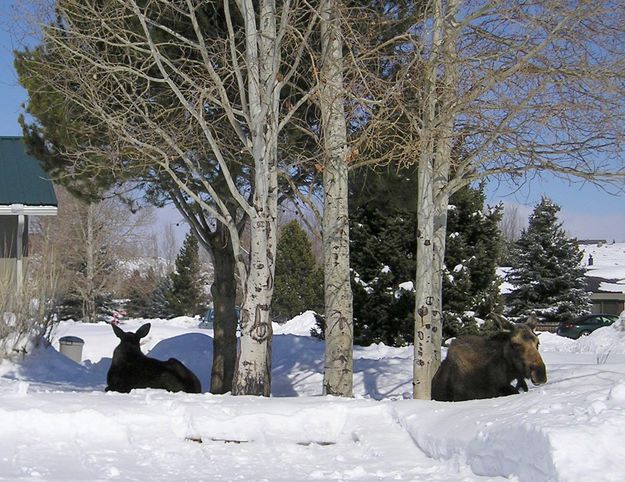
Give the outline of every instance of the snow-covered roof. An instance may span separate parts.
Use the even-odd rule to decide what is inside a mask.
[[[583,262],[587,265],[587,270],[586,275],[590,283],[596,283],[597,287],[592,291],[596,292],[617,293],[625,293],[625,243],[613,243],[609,244],[593,244],[579,245],[584,252]],[[592,255],[592,264],[589,264],[589,260]]]

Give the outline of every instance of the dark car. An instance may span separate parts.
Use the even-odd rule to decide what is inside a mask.
[[[599,328],[611,325],[620,318],[618,317],[620,316],[607,314],[589,314],[591,315],[586,315],[569,322],[563,322],[558,325],[556,332],[558,335],[570,338],[576,339],[582,336],[587,336],[595,330]]]
[[[205,329],[213,329],[214,323],[214,317],[215,313],[213,308],[209,308],[203,317],[201,322],[199,323],[198,328]],[[240,314],[240,307],[236,306],[235,309],[235,315],[238,321]]]

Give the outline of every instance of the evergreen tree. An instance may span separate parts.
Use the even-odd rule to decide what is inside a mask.
[[[174,315],[170,307],[167,297],[172,289],[171,277],[161,274],[158,269],[150,268],[145,273],[141,273],[137,270],[134,271],[126,283],[128,286],[126,294],[127,301],[125,305],[125,308],[129,316],[133,317],[154,318],[167,318]]]
[[[125,304],[125,308],[129,316],[134,317],[142,317],[147,318],[150,307],[150,297],[155,285],[155,279],[152,270],[144,275],[138,270],[134,270],[128,280],[128,289],[126,295],[127,300]]]
[[[410,200],[416,195],[415,177],[413,173],[406,171],[373,174],[369,171],[360,170],[355,173],[350,186],[350,220],[352,283],[354,298],[354,338],[356,343],[365,344],[379,342],[395,346],[412,342],[414,326],[414,294],[411,287],[416,272],[414,262],[416,222],[415,201]],[[492,311],[500,311],[499,285],[501,280],[495,275],[501,248],[501,236],[497,225],[502,212],[499,207],[484,211],[484,190],[467,187],[454,194],[450,201],[445,261],[446,271],[443,287],[444,328],[446,337],[467,333],[483,333],[489,329],[489,323],[479,327],[476,318],[483,318]]]
[[[202,313],[204,306],[204,296],[202,292],[202,280],[200,271],[199,248],[197,239],[192,233],[188,233],[184,241],[182,248],[175,261],[176,269],[170,276],[172,286],[167,296],[168,303],[172,314],[176,316],[184,315],[193,316]]]
[[[350,261],[352,269],[352,287],[354,303],[354,341],[358,344],[367,344],[381,342],[393,346],[401,346],[412,341],[414,321],[414,297],[411,284],[415,275],[415,265],[414,261],[416,230],[416,215],[414,211],[416,188],[413,173],[408,171],[397,172],[393,171],[375,172],[364,168],[353,173],[350,182]]]
[[[478,334],[491,326],[486,324],[482,329],[478,328],[477,319],[484,319],[492,312],[500,312],[502,308],[499,292],[500,279],[495,272],[502,255],[503,239],[498,226],[502,215],[502,206],[484,209],[485,196],[483,186],[475,189],[468,187],[461,189],[452,196],[448,211],[445,262],[446,273],[443,277],[444,338],[464,334]]]
[[[529,225],[522,233],[512,253],[512,268],[506,279],[515,287],[509,296],[508,307],[509,314],[516,317],[524,317],[534,312],[547,322],[556,323],[567,320],[590,311],[590,302],[589,293],[585,291],[585,269],[582,265],[583,252],[579,248],[576,240],[567,236],[557,218],[560,208],[545,196],[535,208],[529,219]]]
[[[172,280],[168,275],[160,278],[154,290],[151,295],[150,302],[150,317],[167,318],[174,316],[169,302],[168,296],[172,289]]]
[[[351,240],[352,286],[354,301],[354,341],[358,344],[367,344],[381,342],[391,346],[401,346],[412,341],[414,320],[414,295],[412,289],[415,267],[412,247],[415,241],[415,217],[405,210],[398,211],[391,215],[384,214],[381,208],[371,205],[365,205],[354,209],[350,217],[351,225]]]
[[[307,310],[313,310],[320,313],[323,309],[323,272],[317,264],[312,251],[310,240],[305,232],[296,221],[291,221],[283,227],[278,241],[275,272],[275,284],[272,302],[272,316],[279,321],[285,321]]]

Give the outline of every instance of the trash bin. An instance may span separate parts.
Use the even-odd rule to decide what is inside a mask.
[[[84,342],[81,338],[74,336],[65,336],[60,338],[59,342],[60,346],[60,353],[66,356],[71,359],[77,363],[81,363],[82,359],[82,351]]]

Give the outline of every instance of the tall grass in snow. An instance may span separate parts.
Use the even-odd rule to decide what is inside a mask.
[[[21,290],[18,290],[15,259],[0,259],[0,359],[4,359],[16,354],[25,353],[43,338],[49,337],[56,306],[56,297],[60,271],[58,262],[52,250],[45,245],[41,254],[24,259],[23,280]]]

